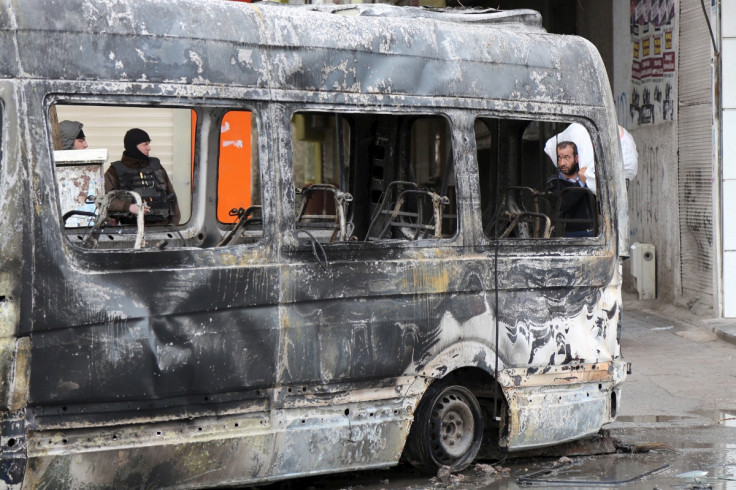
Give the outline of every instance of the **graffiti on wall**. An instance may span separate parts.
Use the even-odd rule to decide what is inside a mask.
[[[619,125],[625,128],[630,129],[631,119],[629,116],[628,98],[628,94],[624,91],[614,100],[616,107],[616,112]]]
[[[675,22],[676,18],[675,0],[631,0],[630,22],[632,49],[632,68],[628,114],[632,128],[644,125],[651,125],[676,120],[676,76]]]
[[[660,238],[654,235],[664,228],[656,225],[664,223],[667,219],[666,215],[661,214],[666,208],[657,194],[650,191],[654,189],[665,188],[665,169],[661,164],[661,148],[657,145],[645,144],[639,147],[639,171],[637,177],[629,188],[629,201],[637,204],[630,209],[630,236],[633,241],[641,241],[649,243],[658,243]]]
[[[687,233],[682,233],[683,246],[688,246],[696,249],[695,261],[698,271],[712,272],[713,224],[713,211],[709,207],[712,197],[712,175],[708,170],[697,168],[692,168],[684,171],[684,190],[683,195],[684,199],[680,206],[686,226]]]

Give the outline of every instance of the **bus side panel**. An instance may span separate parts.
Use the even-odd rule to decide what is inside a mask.
[[[147,402],[192,395],[210,395],[210,402],[220,401],[218,395],[272,386],[275,382],[279,328],[274,286],[278,283],[275,269],[258,267],[253,269],[206,270],[167,272],[146,271],[88,276],[63,267],[64,274],[56,280],[39,282],[37,293],[38,328],[35,332],[32,352],[30,401],[31,406],[64,405],[65,416],[74,411],[72,404],[129,402],[146,407]],[[62,292],[53,289],[53,284],[69,284]]]
[[[2,430],[2,442],[0,448],[0,485],[20,482],[22,478],[25,461],[26,436],[25,431],[25,406],[28,387],[28,366],[30,359],[30,313],[32,309],[31,295],[33,238],[30,232],[34,218],[31,204],[32,194],[29,190],[26,147],[23,143],[26,122],[22,109],[23,91],[18,81],[0,80],[0,225],[3,231],[0,241],[0,426]],[[0,30],[0,48],[4,53],[0,65],[14,72],[17,61],[12,46],[3,45],[5,41],[5,32]],[[0,10],[0,26],[6,21],[4,12]]]
[[[545,367],[580,362],[603,362],[619,355],[615,331],[620,301],[611,301],[607,286],[616,278],[611,256],[585,257],[581,256],[553,260],[533,257],[499,258],[499,304],[495,306],[493,261],[480,256],[456,261],[451,258],[411,260],[332,262],[330,275],[326,275],[317,268],[293,264],[284,294],[295,302],[284,309],[285,341],[283,382],[288,383],[325,383],[351,381],[358,382],[420,372],[426,362],[461,339],[477,339],[495,350],[495,311],[500,316],[499,355],[504,367]],[[423,254],[430,256],[433,252],[428,248]],[[333,285],[337,283],[343,285],[338,291]]]
[[[392,466],[398,461],[409,429],[415,399],[396,396],[394,391],[394,398],[382,401],[338,402],[317,408],[262,409],[256,414],[224,414],[182,422],[144,423],[106,429],[46,431],[32,435],[29,445],[29,462],[25,483],[32,488],[39,485],[51,488],[174,488],[209,487],[269,481],[304,475]]]
[[[542,367],[580,362],[591,363],[607,361],[620,355],[616,334],[621,303],[616,260],[611,256],[589,256],[583,248],[578,255],[551,260],[532,259],[500,260],[501,283],[506,290],[499,297],[499,320],[505,332],[501,346],[502,352],[519,352],[517,357],[501,357],[510,361],[509,367]]]
[[[383,379],[389,380],[414,371],[435,350],[442,333],[442,318],[450,312],[461,315],[469,309],[466,302],[477,303],[475,296],[462,289],[466,284],[459,276],[465,272],[449,260],[380,260],[380,255],[357,246],[352,261],[336,259],[331,263],[329,276],[314,264],[292,263],[284,287],[284,297],[294,302],[284,307],[285,330],[284,357],[286,368],[282,377],[285,383],[325,384],[347,382],[362,384]]]

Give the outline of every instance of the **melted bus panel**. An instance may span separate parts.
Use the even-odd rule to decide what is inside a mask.
[[[72,0],[61,13],[48,0],[0,1],[0,46],[7,55],[0,64],[0,219],[12,232],[0,238],[0,416],[2,420],[1,479],[17,486],[193,487],[247,484],[318,473],[391,466],[404,459],[425,470],[466,468],[480,452],[540,447],[590,435],[615,418],[626,369],[618,341],[621,304],[618,250],[626,250],[626,199],[613,105],[601,60],[587,41],[544,33],[535,11],[429,11],[380,5],[313,7],[160,0],[133,5],[103,0]],[[120,158],[124,131],[135,126],[149,131],[152,151],[171,179],[182,216],[178,223],[156,223],[112,209],[116,198],[94,180]],[[109,155],[83,171],[68,173],[64,161],[84,162],[84,149],[70,156],[55,148],[55,135],[61,119],[83,120],[90,145]],[[583,131],[577,147],[591,158],[584,182],[560,191],[555,147],[573,125]],[[580,201],[584,214],[566,213],[566,194]],[[440,427],[454,427],[453,438],[434,445]]]

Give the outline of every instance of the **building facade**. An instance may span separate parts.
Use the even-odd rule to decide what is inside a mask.
[[[736,80],[736,50],[732,45],[736,30],[736,0],[675,0],[671,2],[642,0],[631,3],[618,2],[613,5],[613,30],[614,60],[611,81],[617,104],[619,123],[630,129],[636,141],[639,153],[639,173],[629,186],[630,242],[652,243],[656,248],[657,299],[683,306],[702,316],[736,317],[736,223],[728,210],[736,208],[736,144],[727,137],[736,126],[736,92],[729,90],[729,80]],[[641,69],[648,57],[661,60],[660,72]],[[646,105],[654,107],[651,117],[642,117]],[[644,16],[648,32],[636,32]]]

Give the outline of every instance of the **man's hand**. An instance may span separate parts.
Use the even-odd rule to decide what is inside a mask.
[[[133,214],[133,215],[137,215],[138,211],[138,207],[136,203],[132,203],[129,207],[129,212]],[[143,210],[144,214],[149,212],[150,208],[144,203]]]
[[[578,177],[581,183],[585,184],[586,183],[585,172],[587,169],[587,167],[581,167],[578,172]]]

